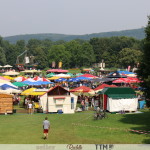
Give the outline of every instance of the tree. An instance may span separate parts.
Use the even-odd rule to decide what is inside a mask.
[[[123,48],[125,49],[122,49],[119,53],[118,59],[119,57],[118,61],[120,65],[124,68],[127,68],[129,66],[133,67],[138,65],[136,64],[139,62],[141,55],[142,57],[142,52],[140,50],[136,50],[128,48]]]
[[[70,52],[66,51],[65,46],[63,45],[53,45],[49,51],[48,56],[49,65],[51,65],[54,60],[57,65],[59,62],[62,62],[63,68],[68,68],[70,63],[71,57],[71,56]]]
[[[5,65],[6,63],[6,59],[4,51],[2,47],[0,47],[0,65]]]
[[[148,16],[148,24],[146,28],[145,29],[146,37],[144,41],[144,53],[141,60],[140,65],[139,63],[138,75],[141,79],[143,82],[141,84],[145,89],[146,87],[145,92],[145,94],[147,98],[150,98],[150,16]]]

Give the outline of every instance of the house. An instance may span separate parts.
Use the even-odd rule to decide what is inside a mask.
[[[0,94],[0,114],[14,113],[13,112],[13,96],[9,94]]]
[[[57,111],[62,110],[63,113],[74,113],[76,108],[77,100],[77,96],[73,94],[66,89],[60,86],[56,86],[52,88],[44,94],[45,95],[40,96],[40,104],[43,110],[43,112],[50,112],[48,113],[59,112]]]
[[[135,92],[132,88],[126,87],[108,87],[106,88],[105,88],[101,91],[97,92],[100,94],[100,100],[101,106],[104,110],[108,110],[110,112],[128,111],[136,111],[138,106],[138,99]]]

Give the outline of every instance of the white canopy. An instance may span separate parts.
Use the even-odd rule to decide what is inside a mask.
[[[6,65],[2,67],[9,68],[14,67],[10,65]]]
[[[9,75],[7,76],[12,75],[18,75],[20,73],[18,72],[13,71],[9,71],[2,74],[5,75]]]

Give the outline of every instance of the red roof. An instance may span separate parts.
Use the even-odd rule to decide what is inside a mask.
[[[91,74],[84,74],[80,76],[84,77],[93,78],[98,78],[98,77]]]
[[[118,87],[115,85],[101,84],[103,85],[100,85],[93,90],[96,91],[101,89],[104,89],[106,87]]]
[[[47,72],[56,72],[63,73],[67,73],[68,71],[69,70],[57,69],[49,69],[51,70],[47,70]]]
[[[79,87],[78,87],[74,89],[70,90],[70,92],[90,92],[94,91],[90,88],[85,86],[81,86]]]

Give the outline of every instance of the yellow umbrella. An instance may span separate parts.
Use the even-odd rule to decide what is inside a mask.
[[[38,92],[40,91],[35,91],[36,88],[32,88],[28,89],[22,92],[21,95],[34,95],[35,96],[42,95],[46,92],[40,92],[42,91]]]
[[[21,95],[30,95],[30,93],[34,91],[36,88],[32,88],[28,89],[22,92]]]
[[[42,95],[46,92],[34,92],[36,91],[32,92],[29,94],[35,96]]]
[[[54,76],[52,77],[47,79],[51,80],[55,80],[61,78],[59,77]]]
[[[9,76],[2,76],[5,78],[11,80],[13,80],[13,78]]]

